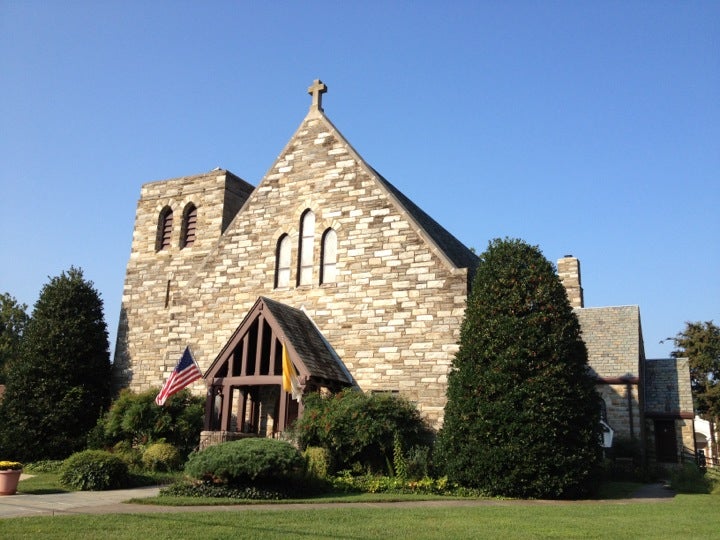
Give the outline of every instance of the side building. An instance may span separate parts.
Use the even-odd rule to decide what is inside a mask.
[[[581,325],[583,339],[587,345],[589,366],[597,382],[597,389],[602,401],[601,417],[614,432],[614,438],[639,445],[645,458],[660,463],[678,463],[686,456],[695,456],[694,413],[690,382],[689,364],[687,359],[646,359],[639,306],[585,307],[578,258],[567,256],[557,262],[558,273],[566,288],[569,298]]]

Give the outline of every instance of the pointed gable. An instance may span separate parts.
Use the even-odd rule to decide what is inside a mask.
[[[405,215],[417,232],[437,249],[443,259],[456,268],[467,268],[471,276],[478,262],[478,256],[413,202],[365,161],[328,118],[316,101],[327,89],[319,80],[308,91],[314,96],[314,100],[305,119],[263,181],[279,178],[284,173],[291,173],[297,160],[296,153],[300,153],[302,161],[313,162],[313,167],[320,171],[322,166],[332,162],[336,166],[325,172],[323,180],[330,184],[339,181],[335,186],[336,190],[343,185],[344,171],[354,166],[361,168],[369,177],[373,179],[401,213]],[[302,139],[311,140],[314,147],[308,151],[306,143],[301,149]],[[336,158],[346,154],[347,159],[340,160]],[[310,91],[321,88],[320,93]],[[365,195],[360,190],[357,195]],[[292,155],[292,159],[288,159],[288,155]]]
[[[206,372],[204,378],[211,382],[216,379],[221,379],[230,384],[270,384],[282,375],[281,355],[283,346],[287,347],[291,361],[303,380],[334,386],[350,386],[351,382],[337,355],[304,312],[262,296],[257,301],[216,359]]]

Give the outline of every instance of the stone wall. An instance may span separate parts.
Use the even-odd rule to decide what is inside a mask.
[[[130,257],[127,267],[113,368],[114,383],[118,388],[130,385],[137,390],[161,385],[175,366],[189,340],[190,334],[178,334],[173,312],[175,297],[194,275],[195,270],[215,245],[232,218],[229,214],[228,207],[236,212],[254,188],[225,170],[216,170],[205,174],[146,184],[142,186],[137,209]],[[183,210],[191,203],[197,207],[197,235],[193,245],[181,248],[181,229]],[[167,206],[173,210],[173,227],[170,247],[158,251],[156,244],[160,214]]]
[[[645,365],[645,409],[648,413],[671,414],[679,415],[683,413],[692,415],[694,408],[690,385],[689,361],[685,358],[675,359],[648,360]]]
[[[624,384],[598,384],[596,388],[600,396],[606,404],[607,422],[615,432],[613,437],[629,439],[640,439],[642,426],[641,421],[638,384],[630,383]]]
[[[581,325],[582,337],[588,349],[588,360],[590,367],[595,375],[600,378],[610,379],[615,378],[638,378],[640,362],[644,361],[639,310],[638,306],[620,306],[610,307],[574,309]]]

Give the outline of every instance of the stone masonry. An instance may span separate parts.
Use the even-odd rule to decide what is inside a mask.
[[[365,163],[322,112],[319,98],[265,177],[249,196],[246,184],[225,171],[144,185],[139,204],[123,300],[123,310],[116,359],[119,380],[138,390],[161,386],[188,343],[202,370],[207,369],[259,296],[266,296],[294,307],[303,307],[344,362],[359,387],[366,391],[401,391],[432,423],[439,425],[445,403],[445,381],[455,353],[468,290],[468,269],[458,267],[395,195],[395,191]],[[300,217],[309,208],[316,217],[313,261],[320,261],[320,235],[331,226],[337,233],[337,282],[320,285],[316,265],[312,285],[296,286]],[[187,251],[174,248],[166,252],[155,250],[159,213],[168,204],[178,213],[191,200],[198,208],[198,242]],[[274,288],[276,246],[283,233],[291,237],[293,265],[290,287]],[[243,207],[225,229],[219,217],[232,214],[245,198]],[[192,387],[198,393],[205,391],[200,381]]]

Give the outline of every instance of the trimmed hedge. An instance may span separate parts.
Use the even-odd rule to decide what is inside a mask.
[[[301,476],[305,462],[299,451],[288,442],[264,438],[248,438],[211,446],[201,452],[191,455],[185,467],[185,473],[193,479],[208,483],[241,486],[253,484],[270,484],[295,479]]]
[[[60,483],[64,486],[83,491],[96,491],[125,488],[129,482],[128,466],[121,458],[109,452],[100,450],[86,450],[72,455],[66,459],[61,468],[60,475]]]

